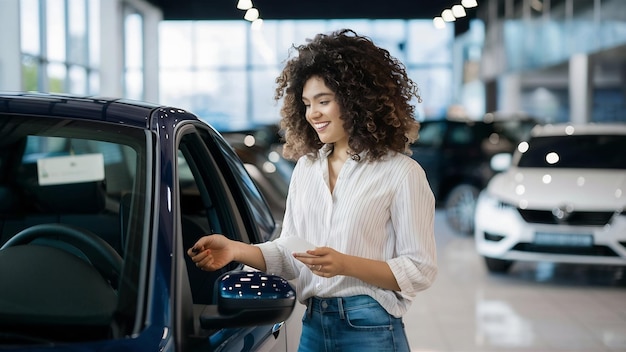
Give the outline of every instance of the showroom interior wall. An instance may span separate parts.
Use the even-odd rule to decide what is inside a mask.
[[[3,31],[1,35],[5,48],[0,59],[2,89],[53,92],[121,97],[175,105],[209,117],[214,115],[221,120],[246,119],[253,121],[277,121],[278,115],[272,92],[275,79],[292,44],[302,42],[313,34],[347,26],[372,37],[407,64],[412,76],[424,88],[421,93],[425,102],[419,106],[421,118],[428,113],[440,116],[452,102],[452,55],[450,50],[454,37],[453,27],[437,30],[428,19],[404,20],[360,20],[266,21],[262,32],[254,33],[248,21],[162,21],[161,11],[143,0],[0,0]],[[191,29],[178,40],[170,41],[164,40],[175,26]],[[239,55],[226,56],[235,44],[246,47]],[[194,99],[171,99],[173,86],[176,94],[186,94]],[[222,36],[206,34],[209,27]],[[201,40],[190,45],[189,38]],[[207,89],[213,89],[211,96],[204,93]],[[184,89],[174,88],[185,84],[190,85]],[[241,116],[230,116],[239,111]],[[212,110],[206,113],[207,104]]]
[[[571,121],[581,123],[587,122],[626,121],[623,113],[626,107],[626,2],[622,0],[544,0],[540,2],[506,0],[488,2],[479,15],[486,26],[480,78],[488,87],[487,110],[525,111],[541,117],[550,122]],[[532,7],[537,3],[543,7]]]
[[[0,90],[11,91],[41,91],[121,97],[157,102],[159,97],[158,25],[162,18],[161,11],[143,0],[0,0],[0,37],[3,49],[0,53]],[[78,7],[79,13],[73,14]]]
[[[0,42],[2,49],[0,52],[0,90],[11,91],[21,90],[21,71],[20,48],[19,35],[7,35],[10,34],[19,33],[19,18],[17,15],[19,12],[19,0],[0,0]]]
[[[512,0],[498,1],[485,1],[479,12],[480,21],[473,21],[469,32],[451,39],[436,50],[451,50],[451,59],[435,62],[432,48],[424,48],[424,39],[433,36],[411,27],[418,24],[405,23],[398,33],[405,33],[406,42],[390,40],[388,44],[405,46],[408,57],[401,56],[422,86],[428,104],[463,104],[468,111],[523,111],[552,122],[567,121],[624,121],[623,111],[626,107],[626,2],[622,0],[543,0],[544,7],[541,11],[531,8],[537,2]],[[162,62],[163,42],[160,34],[164,26],[160,10],[144,0],[0,0],[0,90],[35,90],[121,97],[166,103],[164,91],[170,77],[181,83],[188,76],[201,78],[193,69],[185,75],[168,69],[166,62]],[[66,18],[60,35],[64,50],[59,58],[50,53],[58,44],[49,45],[51,12],[59,6],[66,10],[57,14]],[[86,28],[78,34],[72,34],[72,27],[81,21],[70,20],[76,7],[83,8]],[[411,45],[431,61],[410,61]],[[275,32],[289,32],[289,23],[267,23]],[[258,72],[253,72],[248,80],[257,86]],[[266,69],[269,77],[279,68],[276,64]],[[263,109],[247,107],[246,116]],[[40,12],[23,11],[27,3]],[[176,60],[180,61],[190,55],[183,52]],[[270,94],[264,93],[263,99],[269,100]],[[331,20],[326,28],[335,26]],[[276,46],[286,47],[286,43],[282,42]]]
[[[159,23],[162,19],[161,11],[145,1],[137,0],[100,0],[101,16],[101,74],[100,95],[118,97],[122,97],[158,103],[159,98],[159,51],[158,28]],[[125,25],[129,18],[139,19],[139,27],[131,27]],[[123,37],[127,40],[119,40]]]
[[[318,33],[324,33],[343,28],[350,28],[362,35],[367,35],[405,64],[410,77],[418,83],[423,101],[415,106],[417,118],[441,117],[454,100],[453,87],[454,56],[451,49],[454,38],[453,28],[439,29],[434,27],[431,20],[417,19],[405,20],[389,19],[348,19],[342,20],[322,19],[318,20],[264,20],[261,30],[252,29],[249,22],[237,20],[189,21],[164,20],[160,26],[160,84],[161,102],[190,110],[219,129],[238,128],[251,124],[275,123],[280,118],[279,105],[274,100],[275,80],[282,68],[292,46],[298,45]],[[482,117],[482,110],[473,116]]]

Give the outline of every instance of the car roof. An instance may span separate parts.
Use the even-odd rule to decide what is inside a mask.
[[[537,117],[524,112],[520,112],[493,111],[493,112],[486,113],[483,117],[483,121],[488,122],[495,122],[518,121],[527,121],[538,122],[541,120]]]
[[[517,122],[538,124],[540,120],[528,115],[507,115],[509,116],[501,115],[487,114],[482,118],[475,118],[477,119],[461,116],[448,116],[437,118],[431,118],[420,120],[420,124],[439,123],[457,124],[474,125],[478,124],[481,125],[488,125],[505,124],[509,122]]]
[[[125,99],[93,96],[83,96],[67,94],[29,92],[0,92],[0,113],[36,115],[99,121],[122,124],[142,128],[148,128],[149,119],[153,111],[160,109],[166,110],[175,109],[177,113],[177,119],[190,119],[197,120],[196,116],[179,109],[156,104]]]
[[[463,124],[467,125],[482,124],[486,124],[486,122],[482,120],[478,120],[461,117],[442,117],[440,118],[430,118],[423,120],[419,121],[420,124],[443,123],[452,124]]]
[[[558,136],[571,135],[598,134],[615,134],[626,135],[626,123],[594,123],[582,124],[560,123],[558,124],[554,124],[538,125],[533,128],[531,132],[532,137]]]

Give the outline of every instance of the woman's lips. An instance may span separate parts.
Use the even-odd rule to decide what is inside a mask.
[[[330,123],[331,122],[322,122],[318,123],[313,123],[314,128],[318,131],[320,131],[326,128]]]

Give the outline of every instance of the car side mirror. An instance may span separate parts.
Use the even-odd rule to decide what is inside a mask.
[[[296,298],[296,292],[286,280],[278,276],[256,271],[233,271],[221,275],[216,281],[216,296],[217,304],[206,306],[200,316],[200,326],[204,329],[218,329],[230,327],[236,327],[271,324],[286,320],[294,309]]]
[[[490,166],[494,171],[499,172],[507,170],[511,165],[512,161],[512,154],[508,153],[498,153],[493,156],[490,160]]]

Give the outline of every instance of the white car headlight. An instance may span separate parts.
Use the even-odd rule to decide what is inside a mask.
[[[478,199],[478,203],[482,206],[488,207],[494,209],[506,210],[509,209],[515,209],[515,206],[502,200],[498,197],[490,192],[486,190],[481,192]]]

